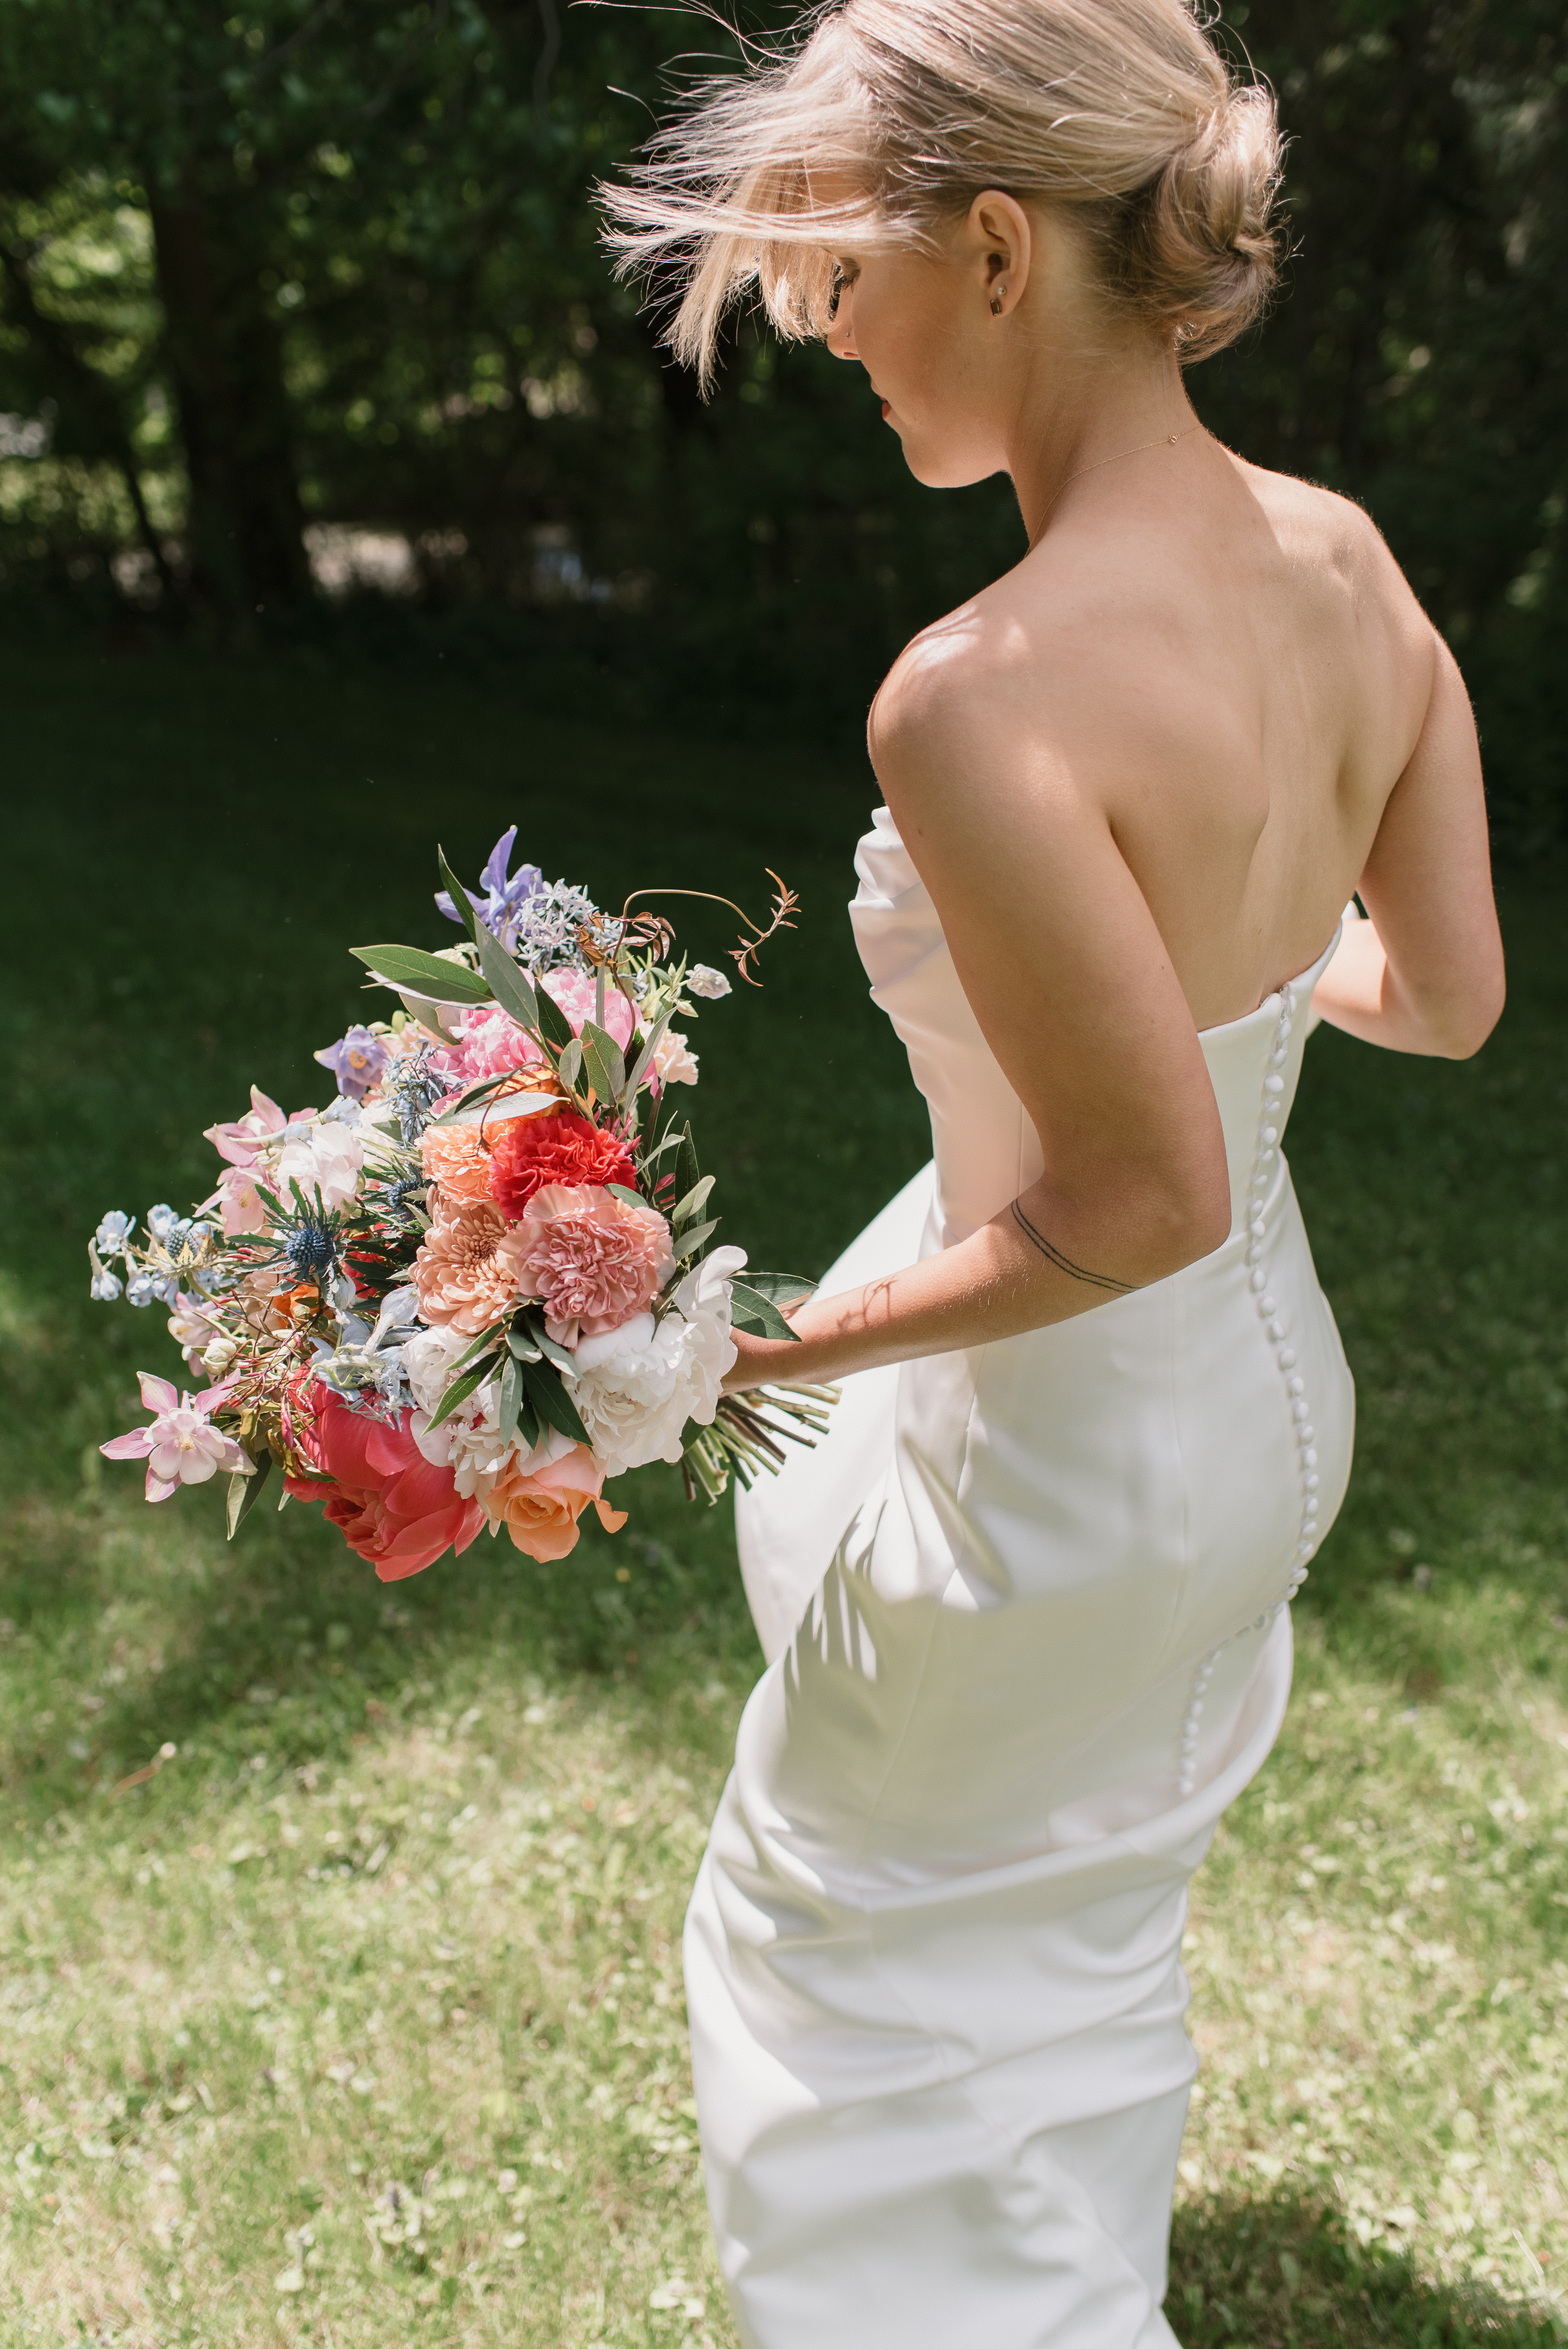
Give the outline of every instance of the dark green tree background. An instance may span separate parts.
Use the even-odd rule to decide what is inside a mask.
[[[604,264],[589,190],[631,153],[669,96],[672,57],[736,53],[714,27],[664,9],[511,0],[255,0],[226,17],[206,0],[0,0],[0,578],[15,609],[102,620],[106,609],[224,643],[345,626],[354,600],[326,616],[311,568],[350,588],[377,556],[402,564],[381,640],[486,647],[539,691],[596,688],[637,709],[758,714],[830,728],[854,725],[881,667],[912,630],[1017,554],[1022,536],[1005,483],[937,498],[910,483],[859,378],[816,349],[779,349],[738,321],[719,395],[706,408]],[[1192,385],[1206,419],[1248,456],[1329,483],[1367,504],[1463,660],[1482,717],[1500,833],[1524,847],[1562,828],[1568,738],[1563,523],[1568,408],[1563,16],[1543,0],[1237,0],[1221,29],[1276,87],[1291,142],[1284,212],[1293,250],[1284,298],[1247,347],[1198,369]]]

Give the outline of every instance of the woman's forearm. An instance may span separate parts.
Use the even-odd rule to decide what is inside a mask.
[[[798,1341],[740,1340],[741,1356],[725,1382],[730,1389],[765,1383],[818,1384],[887,1363],[987,1344],[1075,1317],[1172,1272],[1220,1245],[1229,1231],[1229,1200],[1202,1206],[1167,1198],[1075,1212],[1038,1184],[966,1240],[860,1288],[811,1299],[788,1314]]]
[[[1496,1020],[1497,1009],[1490,996],[1482,1002],[1468,991],[1416,997],[1389,961],[1374,922],[1365,919],[1347,923],[1341,944],[1314,994],[1314,1007],[1327,1022],[1366,1042],[1391,1050],[1429,1057],[1466,1058],[1477,1050]]]

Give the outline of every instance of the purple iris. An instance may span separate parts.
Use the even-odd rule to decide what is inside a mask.
[[[387,1043],[363,1026],[354,1026],[336,1042],[314,1053],[313,1058],[335,1073],[340,1095],[357,1102],[379,1081],[390,1057]]]
[[[480,919],[509,952],[515,946],[518,911],[542,885],[542,876],[539,866],[523,864],[515,874],[509,874],[508,868],[518,829],[514,823],[497,842],[480,874],[484,895],[464,889]],[[437,892],[434,902],[440,912],[454,923],[462,921],[449,891]]]

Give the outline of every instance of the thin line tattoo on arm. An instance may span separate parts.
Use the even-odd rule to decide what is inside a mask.
[[[1134,1285],[1091,1272],[1072,1263],[1043,1236],[1026,1216],[1018,1200],[1012,1202],[1011,1212],[1015,1222],[1031,1243],[1048,1261],[1075,1279],[1101,1288],[1114,1295],[1132,1294]]]

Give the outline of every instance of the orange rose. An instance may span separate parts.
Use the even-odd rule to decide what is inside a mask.
[[[486,1501],[493,1532],[504,1524],[515,1546],[540,1562],[559,1560],[574,1547],[579,1537],[579,1519],[591,1500],[606,1531],[615,1532],[626,1522],[625,1513],[614,1510],[599,1497],[604,1475],[586,1447],[577,1443],[562,1456],[524,1473],[516,1460],[499,1476]]]

